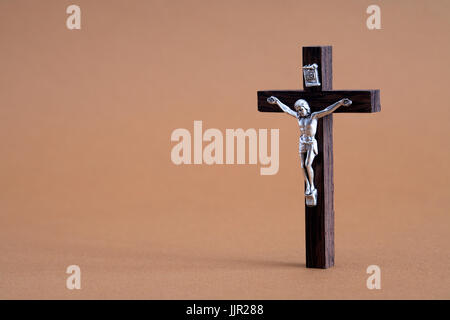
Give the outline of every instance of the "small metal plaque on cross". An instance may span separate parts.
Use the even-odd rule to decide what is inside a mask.
[[[312,64],[303,66],[303,74],[306,88],[307,87],[320,86],[321,84],[319,79],[318,70],[318,65],[316,63]]]

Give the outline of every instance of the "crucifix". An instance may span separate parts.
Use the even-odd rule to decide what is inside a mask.
[[[305,180],[305,207],[306,267],[311,268],[328,268],[334,266],[334,193],[333,170],[333,138],[332,134],[333,118],[333,113],[371,113],[380,111],[380,90],[352,90],[336,91],[332,90],[332,46],[321,46],[319,47],[303,47],[303,60],[302,69],[304,90],[262,91],[258,91],[258,112],[284,112],[296,118],[300,129],[299,150],[301,166]]]

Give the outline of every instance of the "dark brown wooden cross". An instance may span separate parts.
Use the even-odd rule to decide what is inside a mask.
[[[314,180],[318,194],[316,206],[305,206],[306,266],[310,268],[328,268],[334,266],[334,193],[333,170],[333,115],[331,114],[319,120],[316,137],[318,144],[318,154],[314,160],[313,165],[315,176]],[[306,86],[303,78],[304,90],[276,91],[258,91],[258,112],[283,112],[277,105],[269,104],[266,99],[274,95],[291,108],[298,99],[303,99],[308,102],[312,112],[318,111],[344,98],[352,100],[352,106],[338,108],[335,113],[371,113],[380,111],[380,90],[332,91],[332,46],[321,46],[319,47],[303,47],[303,66],[317,64],[319,78],[321,85],[317,86]]]

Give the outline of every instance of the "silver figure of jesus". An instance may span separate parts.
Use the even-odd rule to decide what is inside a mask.
[[[277,97],[271,96],[266,100],[271,104],[276,104],[286,113],[296,118],[298,122],[300,130],[299,147],[299,151],[301,162],[301,166],[303,170],[305,182],[305,192],[306,204],[309,206],[315,206],[317,203],[317,190],[314,185],[314,171],[312,167],[313,162],[318,152],[317,140],[314,138],[317,130],[318,119],[323,117],[332,113],[341,106],[350,106],[353,102],[350,100],[345,98],[331,105],[320,111],[311,113],[308,103],[302,99],[297,100],[294,105],[296,112],[291,109],[280,101]]]

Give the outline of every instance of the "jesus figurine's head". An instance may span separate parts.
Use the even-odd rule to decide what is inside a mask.
[[[302,100],[304,99],[300,99],[295,102],[294,107],[297,112],[298,116],[303,117],[305,117],[309,115],[310,113],[310,108],[307,102],[308,101]]]

